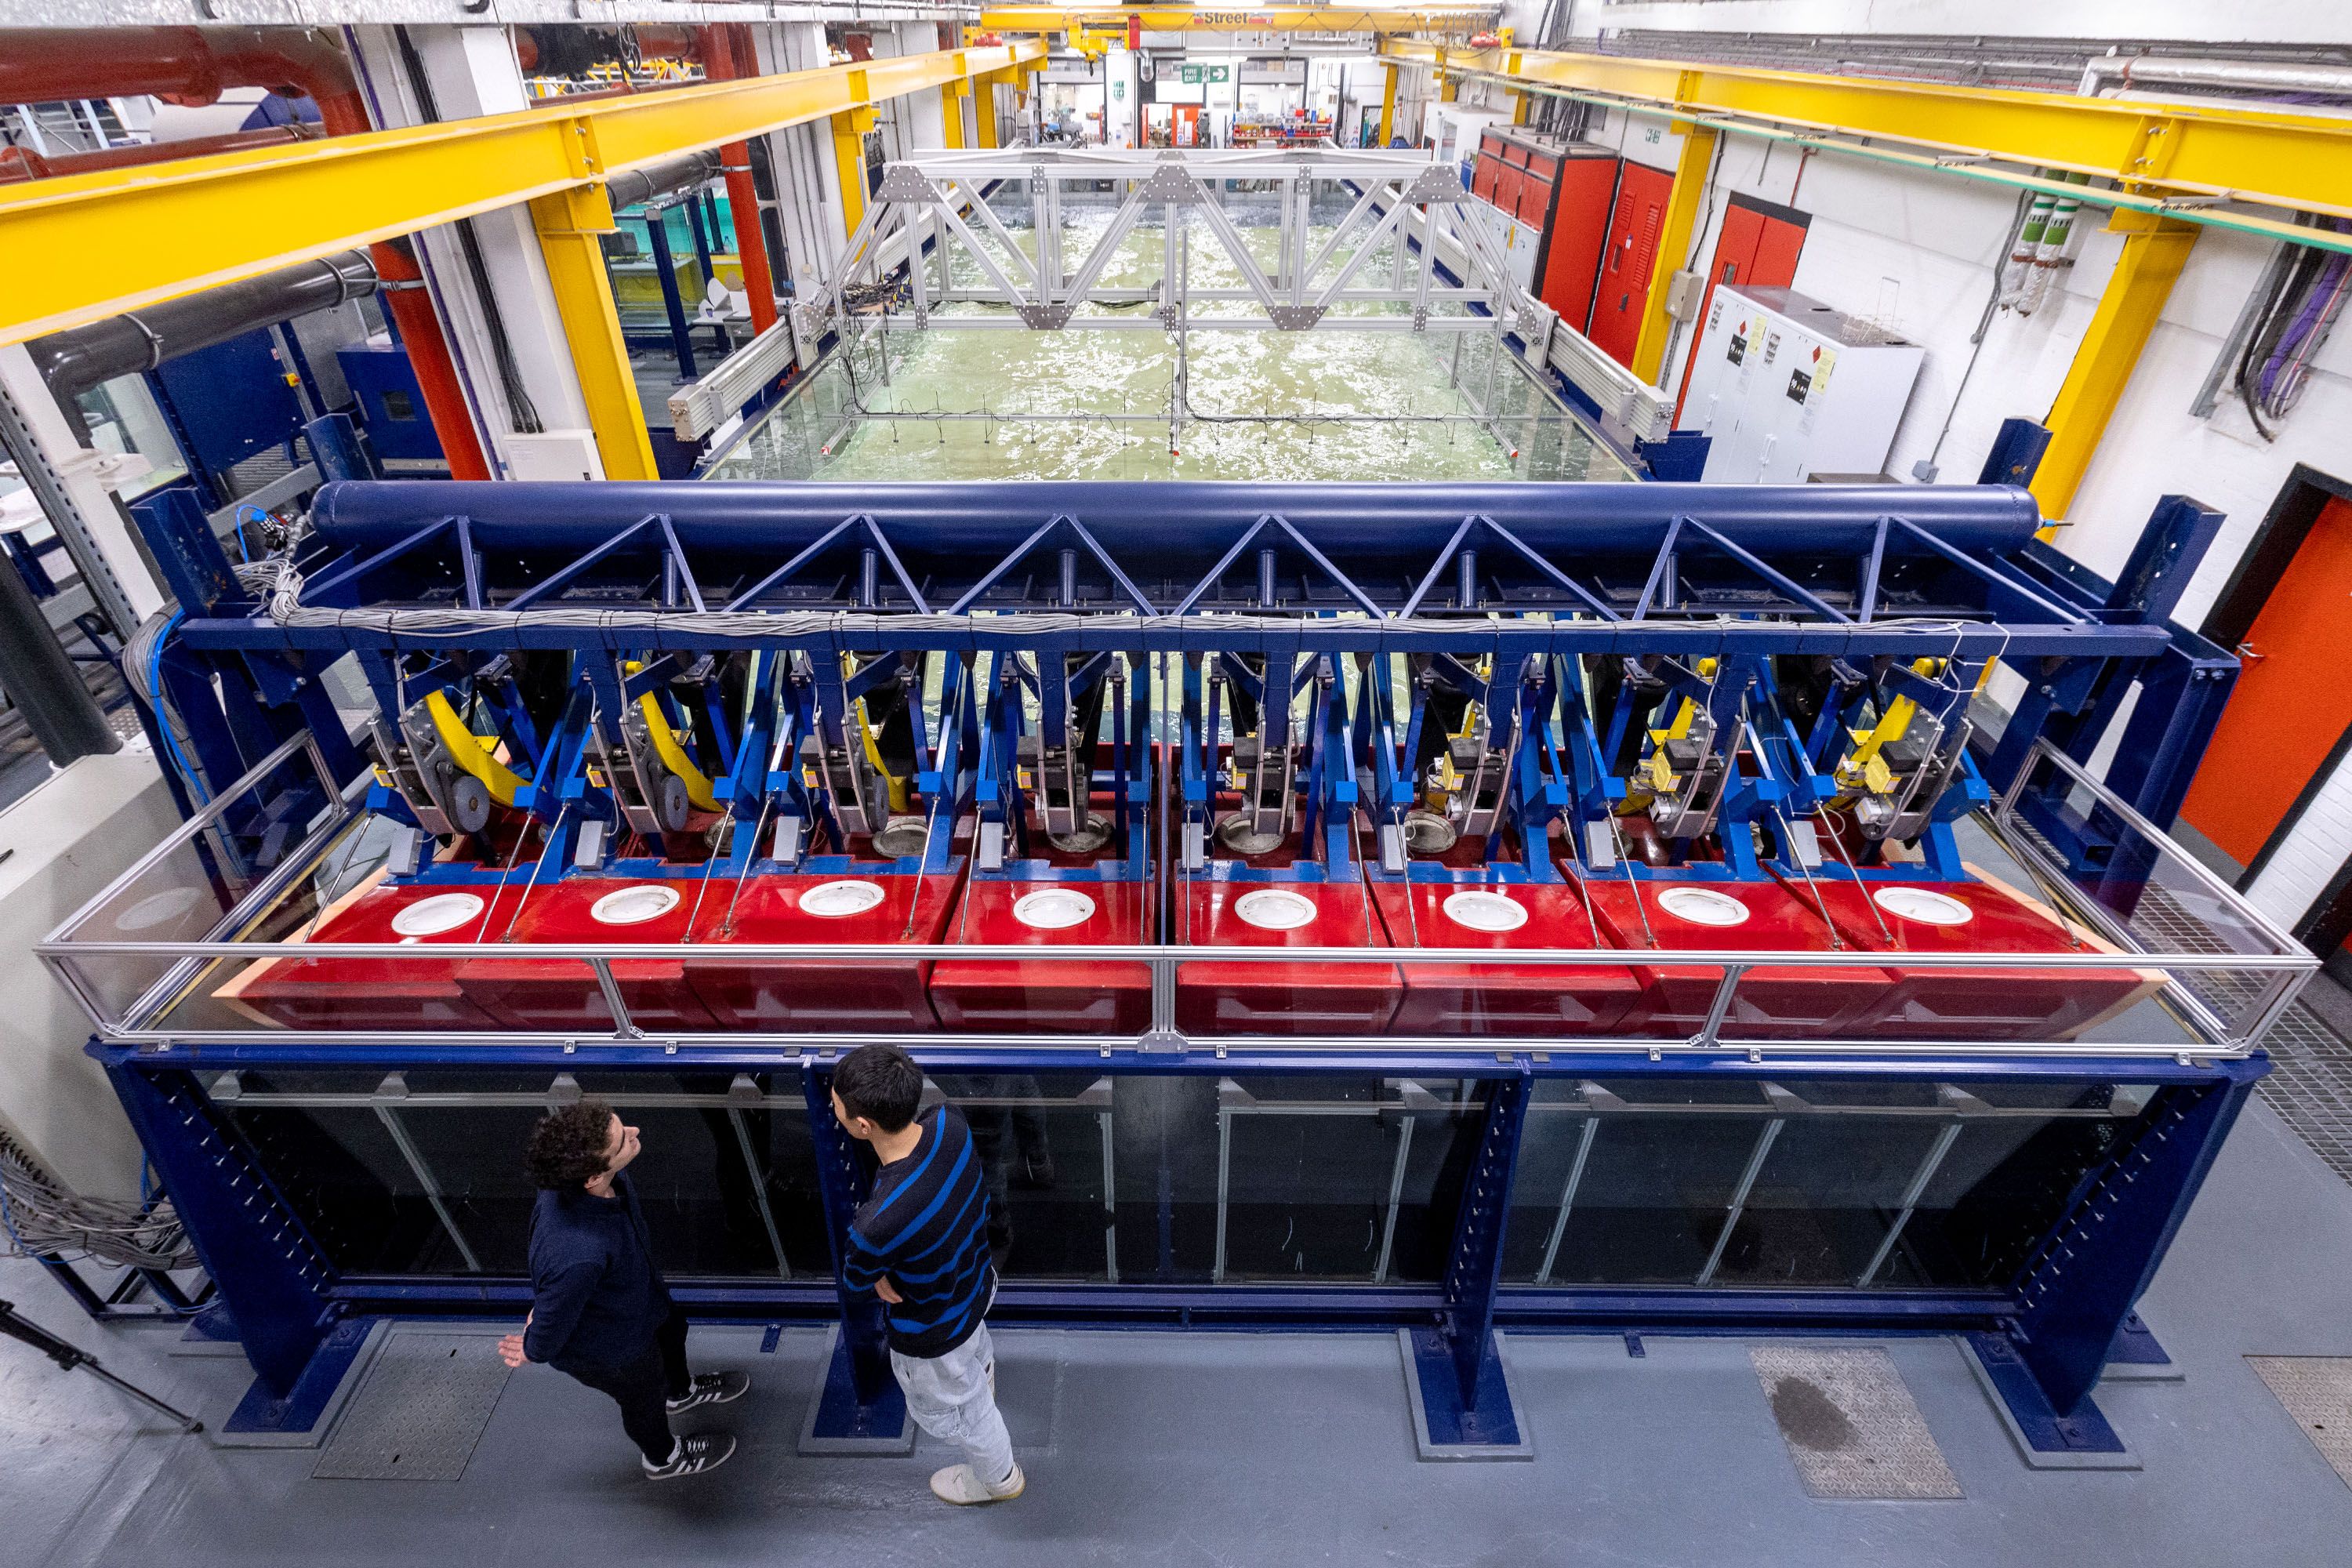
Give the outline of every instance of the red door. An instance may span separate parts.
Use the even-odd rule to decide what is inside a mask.
[[[1645,311],[1649,285],[1664,211],[1672,191],[1672,174],[1628,162],[1622,168],[1617,200],[1601,265],[1588,336],[1598,347],[1622,363],[1630,366]]]
[[[2352,502],[2330,500],[2256,617],[2239,649],[2244,666],[2181,808],[2188,821],[2241,866],[2251,865],[2321,768],[2352,721],[2352,682],[2344,679],[2341,649],[2352,637]]]
[[[1567,323],[1581,331],[1591,321],[1596,272],[1611,213],[1611,195],[1617,177],[1618,160],[1609,157],[1580,157],[1562,160],[1558,177],[1559,193],[1545,238],[1544,272],[1538,282],[1541,299]]]
[[[1675,423],[1678,426],[1693,365],[1717,285],[1722,282],[1745,283],[1760,287],[1786,287],[1791,285],[1810,216],[1789,208],[1766,206],[1736,194],[1730,198],[1707,275],[1707,281],[1690,335],[1690,348],[1677,400]]]

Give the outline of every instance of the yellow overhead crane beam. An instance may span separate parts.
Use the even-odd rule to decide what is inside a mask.
[[[1476,78],[1669,117],[1686,135],[1669,215],[1689,206],[1707,175],[1706,152],[1722,133],[1763,137],[1844,154],[2025,188],[2053,190],[2111,210],[2110,230],[2124,234],[2124,249],[2046,421],[2053,437],[2032,486],[2045,517],[2063,518],[2201,226],[2222,227],[2300,245],[2352,250],[2352,235],[2302,226],[2245,207],[2264,206],[2310,214],[2352,216],[2352,121],[2308,114],[1818,75],[1756,68],[1502,48],[1466,54],[1441,44],[1383,37],[1381,56],[1456,79]],[[1686,262],[1690,236],[1661,244],[1633,369],[1655,380],[1670,330],[1664,283]],[[2116,189],[2058,184],[2061,170],[2115,180]]]
[[[1468,36],[1492,24],[1501,15],[1499,5],[1443,5],[1415,8],[1355,7],[1345,5],[1223,9],[1161,5],[1124,7],[1037,5],[985,6],[977,24],[982,31],[1001,34],[1065,33],[1074,37],[1083,31],[1124,32],[1129,16],[1137,17],[1144,32],[1440,35]]]
[[[0,344],[43,335],[302,261],[501,207],[598,185],[609,174],[843,113],[955,80],[1043,64],[1044,43],[1030,38],[1003,46],[958,49],[563,105],[0,187]]]

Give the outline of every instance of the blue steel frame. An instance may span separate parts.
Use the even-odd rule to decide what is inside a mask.
[[[1219,684],[1317,689],[1307,727],[1305,876],[1349,859],[1348,816],[1402,816],[1423,703],[1391,688],[1385,654],[1414,654],[1475,703],[1525,764],[1508,814],[1523,842],[1605,818],[1626,790],[1607,760],[1648,710],[1588,714],[1564,661],[1591,653],[1663,660],[1664,691],[1749,734],[1758,778],[1727,768],[1727,820],[1758,822],[1825,799],[1838,733],[1868,696],[1906,696],[1957,718],[1992,658],[2026,673],[2029,696],[1922,839],[1933,862],[1952,858],[1948,818],[2006,784],[2042,733],[2087,755],[2135,679],[2142,684],[2116,787],[2146,814],[2166,821],[2227,694],[2231,660],[2165,620],[2219,520],[2171,497],[2116,586],[2034,546],[2031,495],[2003,487],[1770,489],[1666,485],[487,485],[334,483],[318,496],[293,616],[276,617],[239,583],[186,491],[134,509],[188,618],[166,645],[162,670],[202,773],[222,785],[304,729],[340,778],[362,769],[316,679],[324,662],[356,652],[388,712],[440,686],[479,703],[530,772],[514,806],[550,824],[548,857],[560,868],[580,820],[613,809],[585,781],[588,746],[623,708],[650,696],[698,755],[724,810],[749,821],[777,806],[824,823],[828,793],[779,760],[795,734],[846,742],[846,707],[914,655],[996,656],[996,674],[1035,689],[1049,743],[1112,655],[1181,659],[1172,763],[1189,819],[1214,808]],[[1433,1439],[1507,1447],[1521,1436],[1493,1349],[1497,1325],[1536,1330],[1773,1327],[1969,1332],[2028,1436],[2061,1447],[2112,1444],[2089,1390],[2263,1064],[2017,1058],[1748,1059],[1291,1052],[1239,1041],[1218,1054],[914,1044],[932,1069],[1431,1074],[1490,1079],[1475,1163],[1440,1288],[1007,1286],[998,1310],[1008,1321],[1406,1329]],[[1969,1078],[2158,1084],[2158,1100],[2079,1191],[2027,1268],[2003,1291],[1505,1288],[1499,1261],[1533,1080],[1696,1073],[1740,1078]],[[250,1352],[258,1378],[250,1423],[293,1423],[355,1347],[350,1321],[380,1311],[479,1312],[520,1304],[525,1282],[341,1279],[202,1084],[202,1073],[250,1066],[577,1066],[579,1057],[546,1047],[360,1048],[327,1041],[139,1048],[94,1043]],[[836,1320],[843,1330],[817,1436],[873,1437],[902,1427],[873,1303],[803,1283],[682,1285],[689,1308],[707,1316]],[[935,818],[977,806],[1017,826],[1019,702],[979,704],[968,672],[952,688],[935,738],[915,721],[919,787]],[[859,1153],[830,1126],[824,1056],[743,1047],[595,1047],[600,1068],[798,1070],[817,1142],[825,1223],[836,1247],[866,1178]],[[778,695],[740,738],[688,712],[677,684],[706,654],[749,648],[753,687]],[[227,843],[267,866],[320,804],[314,783],[226,819]],[[572,656],[572,695],[551,733],[532,723],[503,655],[533,648]],[[1846,671],[1810,733],[1780,711],[1776,659],[1826,655]],[[2039,825],[2082,867],[2114,866],[2120,836],[2038,791]],[[1143,808],[1140,762],[1113,767],[1121,815]],[[1330,685],[1340,659],[1370,673],[1353,710]],[[1133,747],[1150,717],[1137,704],[1118,742]],[[1269,738],[1280,740],[1290,705],[1265,703]],[[1135,835],[1115,876],[1141,877]],[[399,816],[400,797],[380,787],[371,805]],[[1559,876],[1538,854],[1518,874]]]
[[[1010,1324],[1406,1331],[1434,1443],[1513,1447],[1524,1435],[1496,1361],[1495,1331],[1667,1331],[1937,1332],[1967,1335],[2032,1443],[2056,1453],[2116,1452],[2122,1447],[2091,1394],[2265,1061],[2079,1060],[2004,1058],[1881,1061],[1584,1056],[1286,1052],[1278,1047],[1171,1054],[1085,1047],[973,1048],[914,1041],[908,1047],[929,1071],[1056,1071],[1155,1075],[1413,1075],[1480,1079],[1488,1085],[1474,1167],[1464,1186],[1444,1277],[1437,1286],[1005,1284],[992,1315]],[[2018,1275],[1999,1290],[1504,1286],[1499,1276],[1518,1153],[1534,1083],[1544,1077],[1613,1081],[1693,1077],[1755,1082],[1777,1078],[2151,1084],[2157,1097],[2077,1186]],[[825,1439],[887,1437],[903,1429],[904,1409],[887,1363],[878,1302],[840,1288],[837,1265],[850,1217],[870,1178],[870,1161],[836,1128],[829,1104],[830,1054],[768,1049],[598,1046],[589,1057],[556,1047],[359,1048],[316,1041],[262,1046],[199,1043],[163,1049],[93,1044],[194,1239],[258,1376],[236,1423],[244,1430],[296,1424],[317,1408],[359,1346],[353,1326],[379,1315],[510,1316],[530,1301],[527,1279],[340,1277],[261,1163],[203,1085],[222,1071],[279,1068],[395,1070],[440,1066],[671,1073],[692,1069],[797,1074],[806,1100],[835,1280],[679,1281],[674,1291],[698,1319],[838,1323],[841,1331],[815,1435]]]

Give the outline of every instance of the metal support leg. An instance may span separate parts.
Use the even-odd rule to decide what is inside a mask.
[[[1726,1217],[1708,1258],[1694,1283],[1701,1286],[1710,1283],[1720,1263],[1769,1153],[1786,1123],[1782,1118],[1773,1118],[1763,1126],[1742,1174],[1727,1206]]]
[[[1412,1110],[1407,1110],[1400,1112],[1399,1140],[1393,1162],[1379,1252],[1373,1277],[1374,1284],[1386,1283],[1392,1250],[1393,1237],[1413,1137],[1415,1120]]]
[[[1565,1231],[1601,1121],[1598,1116],[1586,1116],[1583,1121],[1577,1148],[1567,1180],[1564,1184],[1557,1213],[1535,1280],[1539,1287],[1549,1283]]]
[[[152,1071],[132,1066],[127,1050],[93,1045],[137,1134],[167,1189],[228,1314],[257,1378],[223,1429],[227,1435],[303,1433],[318,1427],[365,1341],[365,1324],[338,1321],[328,1292],[332,1270],[328,1259],[186,1070]]]
[[[1531,1090],[1531,1076],[1523,1068],[1517,1077],[1494,1081],[1475,1162],[1465,1182],[1444,1286],[1444,1305],[1436,1326],[1400,1330],[1418,1448],[1422,1458],[1532,1458],[1532,1440],[1517,1415],[1493,1325],[1515,1170]]]
[[[730,1106],[727,1112],[742,1158],[763,1229],[776,1260],[780,1279],[789,1279],[793,1277],[769,1196],[766,1175],[757,1159],[743,1110]]]
[[[1118,1283],[1117,1234],[1116,1166],[1112,1112],[1107,1108],[1097,1115],[1102,1149],[1104,1227],[1107,1283]]]
[[[666,226],[666,215],[661,209],[649,209],[645,215],[650,246],[664,301],[666,316],[681,378],[693,380],[699,374],[683,297],[677,281],[675,258]]]
[[[2258,1058],[2217,1065],[2210,1085],[2168,1087],[2152,1104],[2140,1129],[2084,1186],[2013,1285],[2019,1313],[2008,1333],[1975,1332],[1964,1336],[1973,1367],[2028,1463],[2038,1468],[2138,1468],[2134,1458],[2091,1397],[2118,1333],[2158,1267],[2255,1082],[2268,1071],[2268,1062]]]
[[[389,1106],[377,1106],[376,1114],[399,1150],[448,1237],[455,1246],[468,1273],[483,1272],[478,1259],[448,1208],[435,1174],[400,1121],[397,1113]]]
[[[801,1070],[814,1150],[817,1179],[842,1314],[799,1440],[801,1454],[902,1456],[912,1451],[915,1432],[888,1361],[883,1303],[875,1296],[852,1294],[840,1280],[849,1228],[856,1208],[871,1190],[871,1177],[852,1140],[837,1122],[830,1106],[830,1077],[810,1058],[803,1058]]]

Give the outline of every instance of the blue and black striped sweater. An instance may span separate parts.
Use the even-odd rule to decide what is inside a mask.
[[[942,1105],[918,1117],[921,1137],[908,1156],[880,1167],[871,1196],[854,1217],[842,1275],[852,1291],[871,1290],[886,1275],[904,1300],[885,1307],[890,1346],[907,1355],[927,1358],[946,1354],[962,1343],[978,1328],[993,1291],[993,1268],[984,1232],[988,1200],[970,1128],[955,1109]]]

